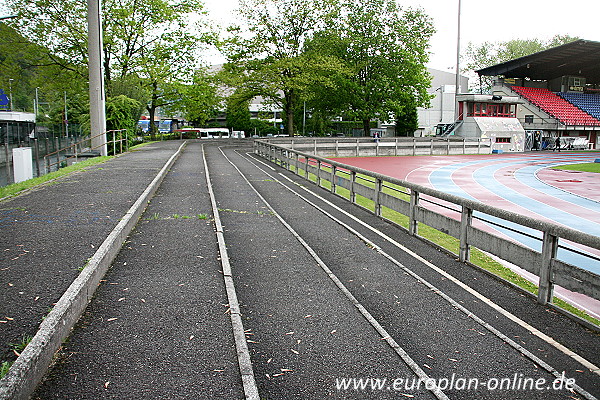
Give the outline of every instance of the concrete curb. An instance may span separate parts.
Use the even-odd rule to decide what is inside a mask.
[[[165,164],[154,179],[107,237],[83,270],[61,297],[52,310],[44,320],[35,336],[11,367],[9,371],[0,381],[0,400],[17,399],[28,399],[44,376],[50,364],[55,353],[60,347],[87,306],[100,282],[143,212],[169,170],[181,153],[187,142],[184,142]]]
[[[225,287],[228,299],[230,317],[240,373],[245,397],[246,400],[259,400],[260,398],[253,370],[244,327],[231,269],[221,221],[216,199],[212,187],[208,165],[203,147],[202,149],[204,166],[208,190],[211,202],[215,226],[224,278]]]

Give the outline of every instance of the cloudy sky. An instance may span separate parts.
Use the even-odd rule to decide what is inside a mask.
[[[589,40],[600,41],[600,30],[596,22],[600,14],[600,0],[581,0],[572,3],[543,0],[504,0],[500,2],[493,2],[477,0],[462,0],[461,25],[461,48],[465,48],[469,41],[478,44],[487,41],[495,42],[516,39],[531,39],[536,38],[547,40],[557,34],[576,36]],[[456,63],[457,26],[458,14],[458,0],[398,0],[403,7],[420,7],[433,19],[437,32],[432,39],[431,44],[432,55],[429,66],[436,69],[453,71]],[[223,22],[232,21],[238,0],[205,0],[207,10],[214,19]]]

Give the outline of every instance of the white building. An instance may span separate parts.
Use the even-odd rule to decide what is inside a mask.
[[[434,95],[429,108],[417,108],[419,129],[415,132],[415,136],[423,136],[434,135],[437,133],[438,125],[454,124],[456,113],[455,107],[456,101],[456,75],[453,73],[428,68],[428,72],[432,77],[431,87],[429,93]],[[468,87],[468,77],[460,75],[460,91],[465,91]]]

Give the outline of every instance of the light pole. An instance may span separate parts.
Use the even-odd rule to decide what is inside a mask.
[[[456,66],[456,70],[455,93],[455,121],[458,120],[458,109],[459,111],[457,97],[459,93],[460,85],[460,45],[461,23],[461,0],[458,0],[458,13],[457,36],[457,47]]]
[[[91,134],[91,143],[93,149],[99,149],[102,156],[107,156],[106,128],[105,93],[104,88],[102,54],[102,38],[101,15],[101,0],[88,0],[88,32],[89,76],[90,112]]]
[[[15,79],[9,78],[9,89],[10,105],[10,109],[12,112],[14,108],[13,105],[12,88],[12,81]]]
[[[36,122],[37,125],[37,121],[39,109],[39,100],[38,93],[39,87],[36,87],[35,90],[35,105],[34,110]]]

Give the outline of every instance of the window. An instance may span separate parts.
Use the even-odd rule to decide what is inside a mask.
[[[477,103],[468,103],[468,112],[467,116],[474,117],[515,117],[515,110],[513,105],[507,104],[499,104]]]
[[[496,137],[496,143],[511,143],[511,138],[509,137]]]
[[[534,119],[534,115],[525,115],[525,123],[530,124],[532,124]]]

